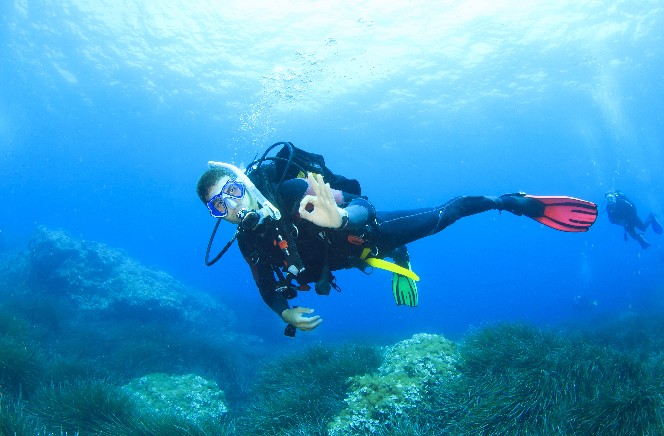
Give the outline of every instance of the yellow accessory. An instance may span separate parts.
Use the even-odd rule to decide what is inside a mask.
[[[297,178],[301,178],[306,179],[308,178],[308,174],[303,172],[304,171],[299,171],[299,172],[296,177]],[[311,173],[314,177],[315,178],[321,174],[311,172]]]
[[[400,266],[396,264],[382,259],[374,258],[369,258],[370,249],[365,247],[360,257],[366,263],[371,266],[375,268],[383,269],[394,273],[402,275],[411,279],[415,281],[420,281],[419,276],[409,269]]]

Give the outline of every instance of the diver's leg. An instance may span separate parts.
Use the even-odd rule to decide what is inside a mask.
[[[389,252],[398,247],[439,232],[461,218],[494,209],[505,209],[500,198],[479,196],[456,197],[440,207],[400,211],[377,212],[378,224],[374,237],[379,249]]]
[[[640,244],[641,248],[645,249],[649,247],[650,247],[651,244],[645,240],[645,239],[642,234],[637,234],[634,228],[635,227],[625,227],[625,231],[635,240]]]
[[[651,244],[647,241],[645,239],[643,236],[644,235],[638,235],[636,240],[638,241],[641,247],[641,248],[645,249],[651,246]]]
[[[647,220],[646,221],[646,226],[650,225],[653,230],[655,233],[660,235],[663,233],[663,229],[661,224],[659,222],[656,217],[653,213],[650,213]]]
[[[391,258],[396,264],[407,269],[409,266],[410,259],[406,245],[402,245],[385,254],[384,253],[385,257]]]
[[[644,232],[648,228],[648,223],[643,222],[638,215],[637,209],[632,204],[631,207],[625,210],[624,219],[623,221],[626,228],[628,227],[632,227],[632,232],[634,227]]]
[[[634,215],[634,217],[632,221],[632,224],[637,228],[642,231],[646,231],[650,222],[648,221],[644,222],[637,216],[639,215]]]

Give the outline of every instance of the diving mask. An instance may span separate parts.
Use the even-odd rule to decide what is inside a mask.
[[[239,200],[243,198],[246,192],[245,186],[236,180],[229,179],[220,190],[220,192],[213,196],[206,204],[212,216],[218,218],[223,218],[227,216],[230,209],[236,208],[238,204],[235,200]]]

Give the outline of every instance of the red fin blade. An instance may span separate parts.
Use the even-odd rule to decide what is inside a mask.
[[[560,196],[531,196],[526,196],[535,199],[546,205],[543,216],[532,218],[539,222],[554,229],[567,232],[586,232],[594,223],[598,214],[597,209],[597,205],[591,202],[572,197]]]

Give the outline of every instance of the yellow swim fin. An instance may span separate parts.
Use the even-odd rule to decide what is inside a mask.
[[[394,272],[392,279],[392,289],[394,298],[397,305],[405,305],[415,307],[418,305],[418,291],[416,282],[411,278]],[[408,269],[410,269],[410,263],[408,263]]]

